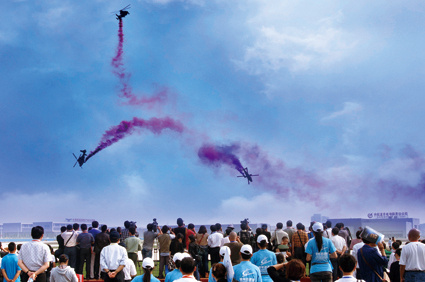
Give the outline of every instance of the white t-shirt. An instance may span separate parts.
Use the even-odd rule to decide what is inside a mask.
[[[389,256],[388,269],[390,269],[392,263],[396,261],[395,254],[396,253],[391,253],[390,258]]]
[[[336,282],[338,281],[341,282],[365,282],[364,280],[356,279],[355,277],[351,276],[344,276],[342,277],[339,279],[334,281]]]
[[[425,271],[425,244],[418,242],[410,242],[410,243],[404,246],[401,253],[400,260],[400,265],[405,265],[405,270],[408,271],[413,271],[417,270],[421,271]]]
[[[330,238],[335,247],[338,251],[342,251],[344,247],[345,245],[346,247],[346,242],[344,238],[338,235],[337,235]]]
[[[131,280],[132,278],[132,276],[136,276],[137,274],[136,268],[134,263],[133,260],[129,259],[127,259],[125,265],[124,270],[123,268],[124,278],[126,280]]]

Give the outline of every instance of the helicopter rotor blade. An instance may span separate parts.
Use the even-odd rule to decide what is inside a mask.
[[[74,166],[75,168],[75,164],[76,165],[78,161],[74,164],[73,168]]]
[[[78,159],[75,155],[76,154],[72,153],[74,155],[75,159],[79,160]]]
[[[128,5],[122,9],[120,10],[125,10],[131,8],[130,5],[132,4],[130,4]]]
[[[256,175],[252,175],[252,174],[249,176],[260,176],[258,174]]]
[[[244,177],[245,179],[245,176],[236,176],[239,177]]]

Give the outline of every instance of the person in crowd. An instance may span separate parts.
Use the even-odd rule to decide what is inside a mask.
[[[273,242],[271,240],[271,234],[268,230],[268,225],[266,224],[262,224],[261,230],[262,228],[262,234],[264,234],[267,238],[269,243],[268,245],[268,249],[271,250],[272,250],[272,244]]]
[[[66,254],[62,254],[59,258],[59,266],[56,267],[52,269],[51,274],[50,281],[53,282],[77,282],[78,280],[76,275],[75,270],[68,265],[69,259],[67,255]]]
[[[329,258],[337,258],[336,249],[331,240],[322,236],[323,226],[321,222],[316,222],[312,227],[314,238],[307,243],[306,252],[307,254],[306,261],[311,261],[310,274],[310,278],[312,282],[332,282],[332,266]]]
[[[244,222],[246,221],[242,222],[241,222],[240,226],[241,230],[239,233],[239,236],[241,243],[246,244],[251,244],[251,243],[253,236],[253,235],[249,226],[248,222]]]
[[[325,237],[329,239],[331,239],[332,235],[332,225],[331,221],[327,220],[325,224],[324,225],[323,237]]]
[[[1,271],[5,282],[20,282],[20,279],[21,269],[18,264],[18,257],[16,254],[16,245],[13,241],[8,244],[8,251],[9,253],[1,259],[0,258],[1,264]]]
[[[395,259],[393,263],[391,264],[390,269],[389,275],[391,282],[400,282],[400,265],[399,263],[402,250],[403,249],[399,248],[395,251]],[[396,243],[395,241],[393,244]]]
[[[342,222],[338,224],[340,225],[336,227],[340,228],[339,229],[339,231],[338,235],[342,237],[346,240],[346,245],[349,246],[351,245],[351,233],[349,229],[349,228],[344,226],[344,222],[343,224]]]
[[[336,249],[337,257],[338,258],[331,258],[331,261],[333,269],[333,280],[337,280],[338,278],[342,276],[342,272],[339,268],[338,263],[338,259],[341,255],[345,253],[347,247],[346,246],[346,241],[342,237],[338,235],[339,231],[340,230],[336,227],[335,226],[332,230],[332,235],[331,240]]]
[[[191,257],[187,254],[183,253],[176,253],[173,257],[173,261],[176,268],[172,271],[167,274],[165,280],[165,282],[173,282],[181,278],[183,275],[180,268],[181,266],[181,262],[184,258],[189,257]]]
[[[288,279],[292,282],[300,282],[301,278],[303,278],[305,276],[305,272],[306,272],[304,263],[301,260],[297,259],[292,259],[286,266],[286,275]]]
[[[356,238],[352,240],[349,248],[351,250],[353,250],[354,245],[355,245],[362,242],[360,235],[362,231],[362,229],[359,229],[356,233]]]
[[[137,271],[136,266],[132,259],[128,258],[127,259],[125,263],[125,266],[123,270],[124,276],[124,280],[125,282],[129,282],[137,275]]]
[[[196,262],[190,257],[186,257],[181,261],[180,270],[183,276],[179,279],[175,280],[177,282],[199,282],[194,278],[193,274],[196,268]]]
[[[220,261],[220,258],[219,253],[223,236],[222,234],[217,232],[216,225],[211,225],[210,230],[211,228],[211,235],[209,235],[207,241],[208,241],[209,251],[211,258],[211,265],[212,265]]]
[[[227,272],[226,267],[222,264],[218,263],[214,265],[213,265],[211,273],[216,282],[228,282],[227,277]]]
[[[51,256],[49,248],[47,245],[41,242],[43,238],[44,234],[44,228],[40,226],[36,226],[32,228],[31,233],[32,241],[24,244],[22,246],[18,256],[18,264],[22,271],[21,280],[23,282],[27,282],[29,278],[33,279],[36,282],[46,282],[46,276],[45,271],[49,266],[51,260]]]
[[[159,273],[158,278],[160,279],[164,279],[164,267],[166,267],[165,274],[165,276],[168,272],[168,267],[170,256],[170,246],[172,241],[175,237],[174,233],[173,233],[167,225],[164,225],[161,230],[161,234],[158,235],[159,251],[160,258],[159,267]],[[167,234],[170,232],[172,234]]]
[[[216,231],[221,234],[223,235],[224,238],[224,234],[222,229],[222,225],[220,223],[216,223],[215,225],[216,227]]]
[[[231,253],[231,257],[232,265],[234,266],[240,263],[241,259],[240,254],[240,250],[243,245],[240,241],[238,237],[236,232],[232,231],[229,235],[228,237],[230,242],[223,245],[229,247]]]
[[[292,237],[293,235],[296,231],[292,225],[293,225],[292,221],[290,220],[289,219],[286,223],[286,229],[282,230],[288,234],[288,237],[291,244],[292,241]]]
[[[141,239],[136,237],[135,234],[135,228],[136,227],[132,226],[129,229],[129,235],[130,236],[125,239],[125,244],[127,252],[128,258],[132,260],[135,266],[136,264],[137,266],[138,256],[138,251],[142,251],[142,243]]]
[[[409,244],[405,245],[402,250],[399,263],[400,265],[400,281],[410,282],[417,281],[425,281],[425,244],[419,242],[420,236],[420,231],[414,228],[409,231],[408,236]]]
[[[178,233],[174,239],[172,241],[170,247],[171,256],[172,256],[177,253],[183,253],[184,251],[184,242],[183,244],[184,236],[180,233]]]
[[[182,241],[185,247],[186,245],[186,238],[187,228],[185,227],[184,220],[182,218],[178,218],[177,221],[177,223],[178,227],[174,228],[173,231],[176,236],[179,234],[182,234],[183,238]]]
[[[147,231],[144,232],[144,236],[142,252],[143,259],[147,257],[152,258],[152,253],[154,241],[158,236],[161,232],[161,230],[159,226],[157,226],[157,230],[154,230],[155,226],[151,223],[150,222],[147,226]]]
[[[355,257],[349,254],[344,254],[339,257],[338,262],[339,267],[343,274],[343,276],[339,279],[334,281],[347,282],[364,282],[364,280],[359,280],[353,276],[354,271],[355,273],[356,267],[357,262],[355,258]]]
[[[88,228],[86,224],[82,224],[81,227],[82,233],[79,234],[77,238],[77,244],[79,245],[80,249],[79,265],[77,269],[77,273],[79,274],[83,274],[83,270],[84,262],[86,263],[86,273],[87,277],[86,280],[89,276],[91,267],[91,253],[92,247],[94,244],[94,238],[92,234],[88,233]]]
[[[120,233],[114,231],[109,234],[110,238],[111,244],[103,248],[100,255],[100,263],[103,274],[104,273],[103,277],[105,282],[124,282],[124,275],[123,271],[122,271],[126,264],[126,261],[128,258],[126,249],[118,244],[120,240]]]
[[[202,257],[200,254],[200,249],[199,245],[197,245],[195,241],[196,241],[195,237],[192,233],[191,235],[187,237],[189,238],[190,242],[188,249],[188,252],[193,259],[195,259],[197,265],[202,261]],[[198,272],[198,267],[196,267],[196,269],[194,273],[195,278],[198,280],[200,280],[199,271]]]
[[[153,276],[152,272],[155,267],[155,264],[151,257],[145,257],[143,261],[142,266],[144,273],[145,274],[136,277],[131,281],[136,282],[159,282],[160,280]]]
[[[47,282],[51,282],[50,281],[51,270],[55,267],[56,267],[56,258],[54,254],[55,254],[53,248],[50,244],[47,244],[48,248],[49,246],[50,255],[50,259],[49,266],[46,271],[46,278]]]
[[[59,256],[64,253],[64,248],[65,250],[64,242],[65,244],[63,237],[61,235],[67,230],[66,226],[61,226],[60,231],[62,233],[56,236],[56,239],[58,243],[58,248],[55,252],[55,258],[58,259],[59,259]]]
[[[297,227],[297,231],[293,233],[291,240],[290,238],[291,245],[291,249],[292,257],[296,259],[301,259],[305,265],[306,262],[305,249],[305,244],[307,243],[308,239],[308,238],[307,234],[303,231],[304,227],[302,223],[299,223],[295,226]]]
[[[77,241],[78,233],[74,230],[73,225],[69,224],[68,226],[67,224],[67,228],[66,232],[62,233],[61,235],[64,240],[64,248],[65,246],[64,253],[68,256],[69,260],[69,263],[70,267],[76,269],[77,265],[77,249],[76,244],[77,246]]]
[[[195,236],[196,234],[195,227],[193,223],[189,223],[188,225],[186,237],[187,238],[186,243],[186,249],[189,249],[190,240],[189,237],[191,235]]]
[[[259,251],[255,252],[251,258],[251,262],[255,265],[259,267],[263,282],[271,282],[272,280],[269,275],[267,271],[268,266],[277,265],[276,255],[272,252],[267,249],[268,244],[269,242],[267,237],[264,234],[260,234],[257,239],[257,243],[259,248]]]
[[[262,282],[262,278],[260,270],[257,265],[252,264],[250,260],[253,254],[252,245],[246,244],[241,247],[240,255],[241,253],[241,261],[238,265],[234,266],[234,280],[238,282]]]
[[[219,253],[220,257],[220,261],[219,262],[212,265],[213,266],[219,264],[221,264],[226,267],[224,263],[224,259],[226,255],[226,252],[229,256],[228,259],[230,259],[231,252],[229,247],[225,246],[223,246],[222,248],[221,246]],[[212,266],[209,273],[208,282],[216,282],[216,280],[212,274],[213,267]],[[232,277],[227,276],[227,282],[232,282]]]
[[[223,246],[228,243],[230,242],[229,236],[232,231],[230,230],[232,229],[226,229],[223,236],[224,236],[222,240],[221,246]]]
[[[256,244],[251,244],[253,248],[253,252],[255,253],[256,252],[260,249],[257,242],[258,237],[263,234],[263,229],[259,227],[260,228],[256,228],[256,232],[254,237],[255,243]]]
[[[98,227],[99,227],[99,222],[97,221],[92,221],[92,228],[87,231],[91,234],[92,234],[93,238],[95,238],[97,234],[101,233],[101,232]],[[95,255],[94,251],[92,251],[90,267],[90,275],[86,274],[91,278],[89,279],[94,279],[94,271],[95,259]]]
[[[363,238],[364,245],[357,252],[357,259],[359,268],[359,272],[361,276],[361,278],[368,282],[381,282],[384,276],[384,267],[386,267],[388,263],[385,252],[382,242],[377,243],[371,242]],[[377,245],[379,249],[379,253],[376,249]]]
[[[288,233],[282,230],[283,228],[283,223],[279,222],[276,224],[276,228],[274,232],[273,231],[271,237],[270,241],[273,245],[275,251],[281,242],[283,237],[285,237],[289,238],[289,237]]]
[[[201,252],[202,260],[198,265],[200,276],[203,278],[208,278],[208,238],[209,234],[207,232],[205,225],[201,225],[195,238],[196,239],[196,243],[200,246]]]
[[[315,222],[311,222],[308,230],[307,235],[309,240],[314,238],[314,234],[312,229],[312,225],[313,226]]]
[[[391,253],[389,259],[389,260],[387,268],[389,269],[391,268],[391,264],[396,261],[395,254],[395,250],[396,250],[401,247],[400,246],[397,242],[393,242],[391,248]]]
[[[288,265],[283,256],[281,253],[277,253],[279,254],[276,254],[277,264],[272,266],[267,267],[267,271],[270,277],[273,281],[274,282],[290,282],[290,281],[286,276],[286,270],[285,265]]]
[[[103,248],[109,245],[111,241],[110,242],[110,237],[107,233],[107,225],[103,225],[101,228],[101,233],[97,234],[95,238],[95,243],[94,248],[95,256],[94,273],[95,279],[99,279],[100,277],[100,260],[101,252]]]
[[[125,242],[125,238],[126,239],[130,236],[129,231],[130,226],[131,228],[131,222],[127,220],[125,221],[124,222],[124,227],[126,227],[122,230],[120,239]]]

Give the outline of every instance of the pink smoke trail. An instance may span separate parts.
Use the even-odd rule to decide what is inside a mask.
[[[168,89],[164,89],[155,93],[152,97],[144,98],[145,97],[140,98],[133,94],[129,81],[131,74],[126,72],[123,60],[123,53],[124,55],[123,46],[124,42],[123,23],[122,19],[120,17],[119,21],[118,38],[118,44],[116,54],[113,58],[111,63],[113,70],[114,75],[118,77],[121,85],[120,94],[123,97],[128,99],[128,104],[133,105],[153,105],[158,103],[162,103],[166,101],[168,96]]]
[[[230,166],[242,173],[243,167],[239,159],[235,156],[233,152],[238,149],[238,145],[223,146],[207,145],[203,145],[198,151],[198,155],[201,160],[205,163],[209,165],[220,166],[221,164],[225,164]]]
[[[165,129],[169,129],[175,131],[179,133],[183,132],[184,126],[180,122],[168,117],[164,118],[153,118],[146,120],[135,117],[130,121],[123,121],[118,125],[114,126],[110,129],[104,133],[99,144],[86,158],[86,162],[97,153],[106,148],[126,137],[134,133],[138,129],[145,129],[149,130],[155,134],[159,134]]]

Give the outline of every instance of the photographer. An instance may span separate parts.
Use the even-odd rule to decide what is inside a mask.
[[[251,245],[252,238],[253,236],[251,232],[251,228],[249,226],[249,222],[248,218],[247,218],[242,221],[240,226],[241,230],[239,233],[239,236],[241,243]]]
[[[151,223],[147,225],[147,231],[144,232],[144,237],[142,253],[143,258],[147,257],[152,258],[152,251],[155,238],[157,238],[159,234],[163,234],[162,233],[161,229],[157,226],[157,230],[154,230],[154,224]],[[157,231],[158,229],[159,233],[155,231]]]
[[[166,225],[164,225],[161,230],[162,232],[158,235],[159,251],[160,256],[159,273],[158,277],[159,279],[163,279],[164,277],[163,273],[164,269],[164,266],[168,266],[170,257],[170,246],[172,241],[175,237],[174,232],[169,230],[172,230]],[[167,268],[165,274],[167,274],[168,270]],[[171,234],[168,233],[171,232]]]

